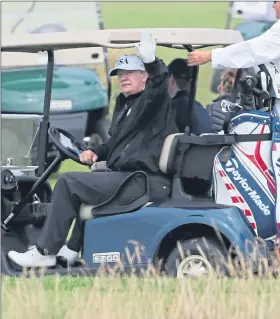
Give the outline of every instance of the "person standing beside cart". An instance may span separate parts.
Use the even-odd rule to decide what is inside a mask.
[[[273,6],[278,20],[271,28],[261,35],[255,38],[228,46],[223,48],[217,48],[210,51],[196,51],[189,53],[187,59],[190,66],[200,65],[212,62],[212,69],[218,69],[232,68],[241,69],[255,67],[264,64],[270,74],[272,81],[272,86],[270,92],[270,96],[275,98],[274,108],[279,118],[280,116],[280,19],[280,1],[274,1]]]

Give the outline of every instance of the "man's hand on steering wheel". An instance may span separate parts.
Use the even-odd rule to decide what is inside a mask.
[[[83,151],[79,156],[80,161],[84,164],[91,165],[97,161],[98,157],[94,152],[90,150],[85,150],[87,151]]]
[[[87,149],[86,145],[80,140],[71,133],[59,128],[54,127],[50,127],[48,131],[50,139],[54,145],[60,153],[63,159],[71,159],[76,162],[82,165],[91,165],[96,162],[98,158],[96,154],[92,151]]]

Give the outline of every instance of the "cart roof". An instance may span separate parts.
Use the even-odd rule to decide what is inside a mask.
[[[65,32],[34,34],[26,34],[7,36],[2,37],[2,43],[1,52],[23,52],[36,53],[40,51],[51,50],[60,50],[80,48],[95,47],[124,48],[134,47],[132,43],[139,42],[142,29],[108,29],[104,30],[96,30],[76,32]],[[233,30],[202,28],[155,28],[150,29],[157,39],[157,44],[161,46],[184,45],[227,45],[243,41],[243,37],[239,31]]]

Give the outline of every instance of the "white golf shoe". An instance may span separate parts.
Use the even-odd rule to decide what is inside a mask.
[[[56,256],[54,255],[42,255],[38,250],[36,246],[31,246],[26,253],[19,253],[15,251],[9,251],[8,256],[13,262],[22,267],[52,267],[56,265]]]
[[[67,245],[64,245],[60,250],[57,255],[57,259],[58,263],[63,264],[68,264],[73,265],[77,261],[79,257],[79,253],[68,248]]]

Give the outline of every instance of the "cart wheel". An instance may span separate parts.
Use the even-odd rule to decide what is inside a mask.
[[[227,275],[227,269],[226,254],[216,240],[210,238],[206,239],[198,238],[187,240],[180,243],[172,250],[167,259],[164,267],[167,274],[169,276],[180,278],[187,277],[195,277],[208,276],[216,272],[219,277]]]

